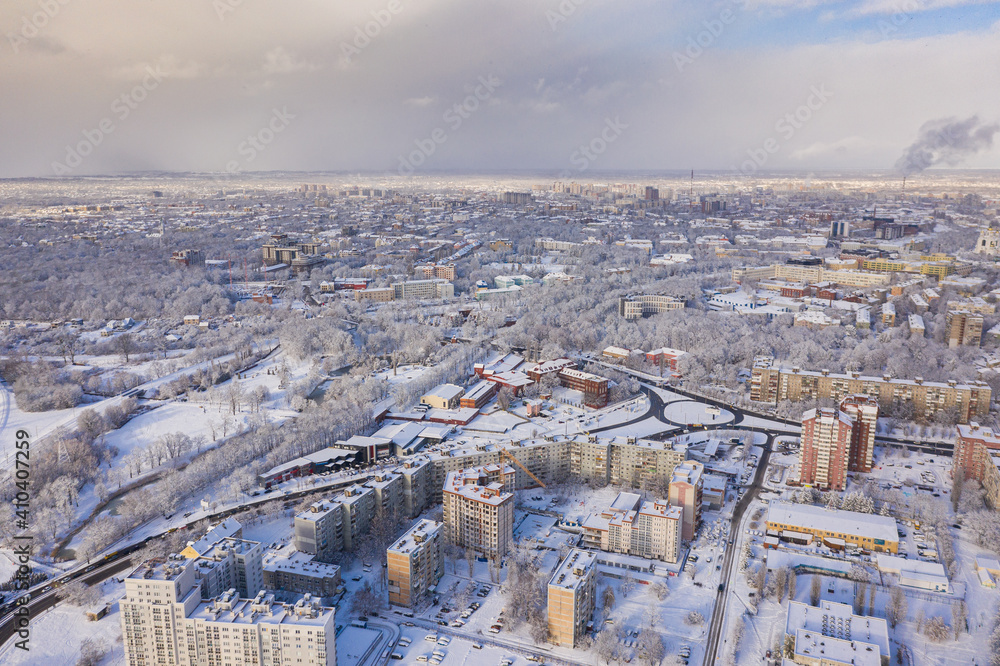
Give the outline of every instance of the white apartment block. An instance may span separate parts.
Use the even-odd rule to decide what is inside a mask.
[[[672,563],[679,559],[682,530],[682,508],[669,505],[665,500],[641,501],[639,494],[622,492],[618,494],[612,505],[600,513],[592,514],[583,522],[583,544],[606,551],[665,561]]]
[[[449,543],[492,557],[500,558],[507,554],[513,541],[514,494],[505,490],[513,486],[514,470],[510,466],[488,465],[449,473],[443,488],[443,514]]]
[[[321,607],[307,595],[293,605],[276,603],[272,595],[260,592],[252,599],[241,599],[232,588],[216,599],[203,603],[200,583],[196,579],[192,560],[178,554],[167,558],[150,560],[137,567],[125,580],[126,594],[120,602],[125,660],[128,666],[336,666],[335,609]]]

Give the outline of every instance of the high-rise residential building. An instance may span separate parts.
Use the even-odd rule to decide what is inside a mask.
[[[681,508],[683,518],[681,536],[684,540],[692,541],[701,519],[702,493],[704,469],[704,465],[700,462],[688,460],[675,467],[669,485],[669,504]]]
[[[262,548],[260,543],[227,537],[193,559],[196,578],[201,582],[203,597],[206,599],[216,597],[230,589],[235,589],[238,594],[245,598],[254,597],[263,587]]]
[[[679,559],[681,538],[682,508],[668,504],[666,500],[641,501],[639,494],[620,492],[611,506],[600,512],[588,516],[583,522],[583,544],[606,551],[631,555],[673,563]]]
[[[843,490],[846,485],[852,430],[852,419],[843,411],[827,408],[809,410],[803,414],[800,455],[800,483],[815,485],[824,489]]]
[[[390,604],[411,607],[420,602],[431,588],[435,586],[443,574],[442,545],[444,529],[442,523],[424,519],[419,521],[387,549],[387,566],[388,596]]]
[[[967,425],[959,425],[953,460],[952,476],[980,482],[985,491],[985,501],[994,509],[1000,508],[1000,436],[991,429],[974,422]]]
[[[468,548],[492,558],[499,558],[505,556],[513,541],[514,494],[506,489],[513,488],[515,474],[513,467],[494,464],[455,471],[448,474],[443,489],[443,516],[449,543],[462,548]]]
[[[596,605],[596,553],[573,548],[554,573],[548,584],[547,603],[547,612],[548,626],[552,642],[558,645],[572,647],[584,636]]]
[[[980,315],[969,312],[952,310],[947,313],[946,324],[948,332],[948,342],[949,348],[955,348],[959,346],[980,346],[984,318]]]
[[[844,398],[840,404],[840,410],[848,414],[852,422],[850,449],[848,465],[849,471],[862,472],[866,473],[871,471],[872,467],[879,406],[875,398],[865,395],[851,395]]]
[[[194,570],[194,561],[179,554],[145,561],[125,578],[125,596],[119,601],[126,665],[133,666],[336,666],[335,608],[322,607],[308,594],[293,604],[276,603],[273,596],[261,591],[252,599],[240,598],[232,588],[213,600],[203,601],[201,587]]]
[[[328,500],[321,500],[314,503],[305,510],[297,514],[294,519],[294,543],[297,550],[313,555],[319,562],[331,562],[334,554],[343,549],[344,537],[343,510],[339,502]]]
[[[988,415],[992,389],[984,381],[975,380],[963,385],[954,380],[943,382],[930,382],[918,377],[911,379],[899,379],[886,375],[879,377],[863,376],[858,372],[843,374],[832,373],[827,370],[809,371],[798,368],[785,369],[778,367],[770,357],[758,357],[754,363],[751,375],[751,400],[775,404],[782,400],[795,401],[814,399],[829,399],[840,400],[852,394],[870,395],[883,405],[899,401],[909,402],[913,405],[915,416],[921,418],[932,417],[941,410],[957,409],[959,422],[964,423]]]

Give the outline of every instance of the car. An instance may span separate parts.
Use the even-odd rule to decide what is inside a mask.
[[[436,649],[432,650],[432,655],[435,656],[443,658],[447,654],[446,652],[442,650],[441,650]]]
[[[448,626],[448,622],[447,622],[444,620],[438,620],[437,624],[441,626]]]
[[[725,585],[724,583],[720,583],[718,587],[718,592],[723,592],[725,589]]]
[[[428,662],[434,666],[438,666],[442,661],[442,659],[436,656],[432,656],[432,658]]]
[[[472,646],[472,648],[481,650],[483,649],[483,645],[479,643],[473,643]]]
[[[363,579],[359,576],[354,576],[353,578],[352,576],[352,581],[353,581],[357,582],[362,580]]]
[[[409,646],[412,642],[410,638],[406,637],[401,637],[397,642],[398,645],[405,647]]]
[[[721,570],[721,565],[717,565],[716,568],[716,570]]]
[[[390,659],[397,660],[402,660],[404,656],[400,653],[394,652],[390,654]]]
[[[429,660],[429,656],[425,654],[421,654],[416,657],[417,662],[428,662]]]
[[[50,585],[45,587],[42,590],[43,593],[50,591],[54,588]]]
[[[501,629],[498,625],[494,625],[489,628],[488,632],[494,634],[499,634]]]
[[[450,626],[457,628],[464,626],[465,622],[461,619],[457,619],[450,622]]]
[[[436,633],[427,634],[424,638],[425,641],[432,642],[436,643],[438,636]]]

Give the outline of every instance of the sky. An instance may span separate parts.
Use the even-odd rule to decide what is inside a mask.
[[[274,170],[383,172],[392,175],[441,171],[542,171],[564,179],[613,170],[754,170],[892,169],[926,124],[973,118],[988,126],[1000,121],[1000,3],[970,0],[161,0],[5,0],[0,9],[0,177],[109,174],[149,171],[249,172]],[[968,168],[1000,168],[1000,145],[987,141],[946,164]]]

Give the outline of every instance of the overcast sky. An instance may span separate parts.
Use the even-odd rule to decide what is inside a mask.
[[[0,15],[0,177],[74,175],[152,170],[356,170],[361,171],[542,169],[570,173],[631,169],[734,169],[756,154],[766,169],[891,168],[927,120],[976,116],[988,124],[1000,120],[1000,3],[965,0],[767,0],[723,2],[652,0],[157,0],[3,0]],[[1000,145],[971,155],[961,166],[1000,168]]]

